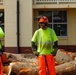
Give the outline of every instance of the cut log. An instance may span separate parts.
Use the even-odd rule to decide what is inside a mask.
[[[13,75],[11,74],[19,75],[17,74],[22,75],[38,75],[38,70],[39,72],[38,67],[39,66],[34,63],[30,64],[32,63],[28,64],[30,63],[17,62],[12,62],[14,63],[10,63],[9,70],[9,74],[7,75]],[[76,74],[76,61],[72,61],[70,62],[69,62],[59,65],[55,67],[56,69],[56,74],[59,75],[61,74],[62,75],[64,74],[65,75],[65,74],[70,75],[71,72],[75,72]],[[73,75],[73,74],[72,73],[72,75]]]
[[[8,75],[38,75],[38,70],[39,72],[38,68],[38,65],[35,63],[31,63],[27,62],[29,63],[19,62],[12,62],[11,64],[10,62]]]
[[[25,63],[30,62],[37,62],[37,58],[34,54],[30,53],[32,54],[16,54],[10,53],[6,53],[8,60],[12,62],[27,62]]]
[[[74,73],[76,73],[76,60],[65,63],[57,66],[56,66],[56,73],[59,75],[59,74],[62,74],[63,75],[63,74],[68,74],[68,75],[76,75]],[[71,74],[71,72],[74,74]],[[75,72],[73,73],[73,72]],[[68,73],[69,73],[69,74]]]
[[[59,49],[57,52],[57,56],[56,54],[55,59],[57,63],[56,64],[58,65],[68,62],[72,61],[76,59],[76,53],[70,52],[63,50]],[[34,54],[25,54],[27,53],[23,54],[17,54],[9,53],[5,52],[9,61],[14,62],[14,61],[21,62],[25,62],[29,61],[27,62],[31,61],[29,62],[35,61],[37,60],[33,60],[37,58],[36,57]],[[28,59],[28,60],[27,61],[27,59]]]
[[[28,69],[26,68],[30,68],[30,70],[34,71],[34,69],[36,74],[36,68],[38,67],[38,63],[37,58],[34,54],[16,54],[10,53],[6,53],[8,60],[11,61],[10,65],[9,66],[9,70],[8,75],[10,75],[10,73],[13,75],[18,74],[19,70],[21,69],[22,71],[23,68]],[[31,70],[31,68],[32,68],[32,69]]]
[[[76,60],[76,53],[72,52],[70,52],[63,50],[59,49],[57,52],[57,55],[55,57],[57,64],[58,65],[68,62],[75,60]]]
[[[38,70],[39,72],[38,68],[38,64],[37,57],[33,54],[19,54],[7,53],[5,52],[9,61],[11,61],[10,65],[9,66],[9,70],[8,75],[19,75],[17,74],[22,75],[38,75]],[[61,50],[59,49],[56,56],[55,55],[56,65],[56,71],[57,75],[64,75],[62,74],[66,75],[64,74],[69,75],[74,75],[70,73],[72,72],[73,74],[75,72],[76,74],[75,70],[76,72],[76,63],[75,65],[76,61],[75,62],[76,58],[76,53],[70,52],[64,51],[66,50]]]

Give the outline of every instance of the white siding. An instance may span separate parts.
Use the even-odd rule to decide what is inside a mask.
[[[17,27],[17,18],[16,20],[17,8],[16,10],[17,7],[16,6],[17,0],[6,0],[4,1],[5,11],[5,47],[16,47],[17,45],[17,35],[16,37],[17,29],[16,31]],[[31,45],[32,31],[32,0],[19,0],[20,2],[20,48],[22,46],[23,47],[30,46]]]

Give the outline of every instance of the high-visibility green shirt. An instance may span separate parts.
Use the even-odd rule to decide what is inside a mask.
[[[37,52],[40,52],[40,55],[45,55],[50,54],[53,50],[53,43],[59,39],[57,37],[54,30],[48,27],[46,30],[44,30],[41,28],[35,31],[34,35],[33,36],[31,41],[36,43],[37,45]]]
[[[0,38],[3,38],[4,37],[4,33],[1,27],[0,28]]]
[[[4,33],[1,27],[0,28],[0,38],[1,40],[4,36]],[[0,41],[0,49],[2,49],[2,43]]]
[[[0,49],[2,49],[2,43],[0,41]]]

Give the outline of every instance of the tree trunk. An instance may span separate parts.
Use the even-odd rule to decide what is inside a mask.
[[[75,61],[71,61],[60,65],[56,66],[56,73],[59,75],[59,74],[63,75],[64,74],[71,75],[75,75],[76,71],[76,61],[74,60]]]
[[[14,62],[14,61],[21,62],[27,62],[25,63],[30,62],[34,62],[32,61],[36,62],[37,61],[37,57],[33,54],[25,54],[27,53],[23,54],[19,54],[7,53],[5,52],[9,61]],[[70,52],[68,52],[64,50],[59,49],[57,52],[57,55],[55,56],[56,64],[58,65],[68,62],[72,61],[76,59],[76,53]]]
[[[38,70],[39,72],[38,68],[38,64],[37,57],[33,54],[20,54],[6,53],[8,60],[12,62],[10,63],[9,68],[8,75],[38,75]],[[64,50],[58,50],[56,57],[55,55],[56,63],[56,67],[55,65],[56,70],[56,74],[59,75],[76,75],[74,74],[72,73],[76,73],[75,70],[76,72],[76,60],[75,62],[76,57],[76,53],[70,52],[68,52]]]
[[[37,63],[31,63],[27,62],[29,63],[19,62],[12,62],[11,64],[10,62],[9,71],[8,75],[38,75],[38,65],[35,64]]]
[[[38,67],[38,65],[34,63],[30,63],[18,62],[12,62],[11,64],[10,62],[9,74],[7,75],[15,75],[13,74],[18,75],[18,74],[21,75],[38,75],[38,70],[39,72]],[[65,74],[70,75],[71,72],[75,72],[76,74],[75,70],[76,72],[76,61],[70,61],[72,62],[68,62],[57,66],[55,66],[56,70],[56,74],[59,75],[64,75],[62,74],[66,75]],[[69,73],[70,74],[68,74],[68,73]],[[72,73],[72,75],[73,75],[73,74]],[[75,75],[75,74],[74,73],[74,75]]]

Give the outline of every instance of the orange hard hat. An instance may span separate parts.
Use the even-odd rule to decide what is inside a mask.
[[[47,23],[48,22],[48,18],[46,16],[42,16],[39,20],[39,22]]]

